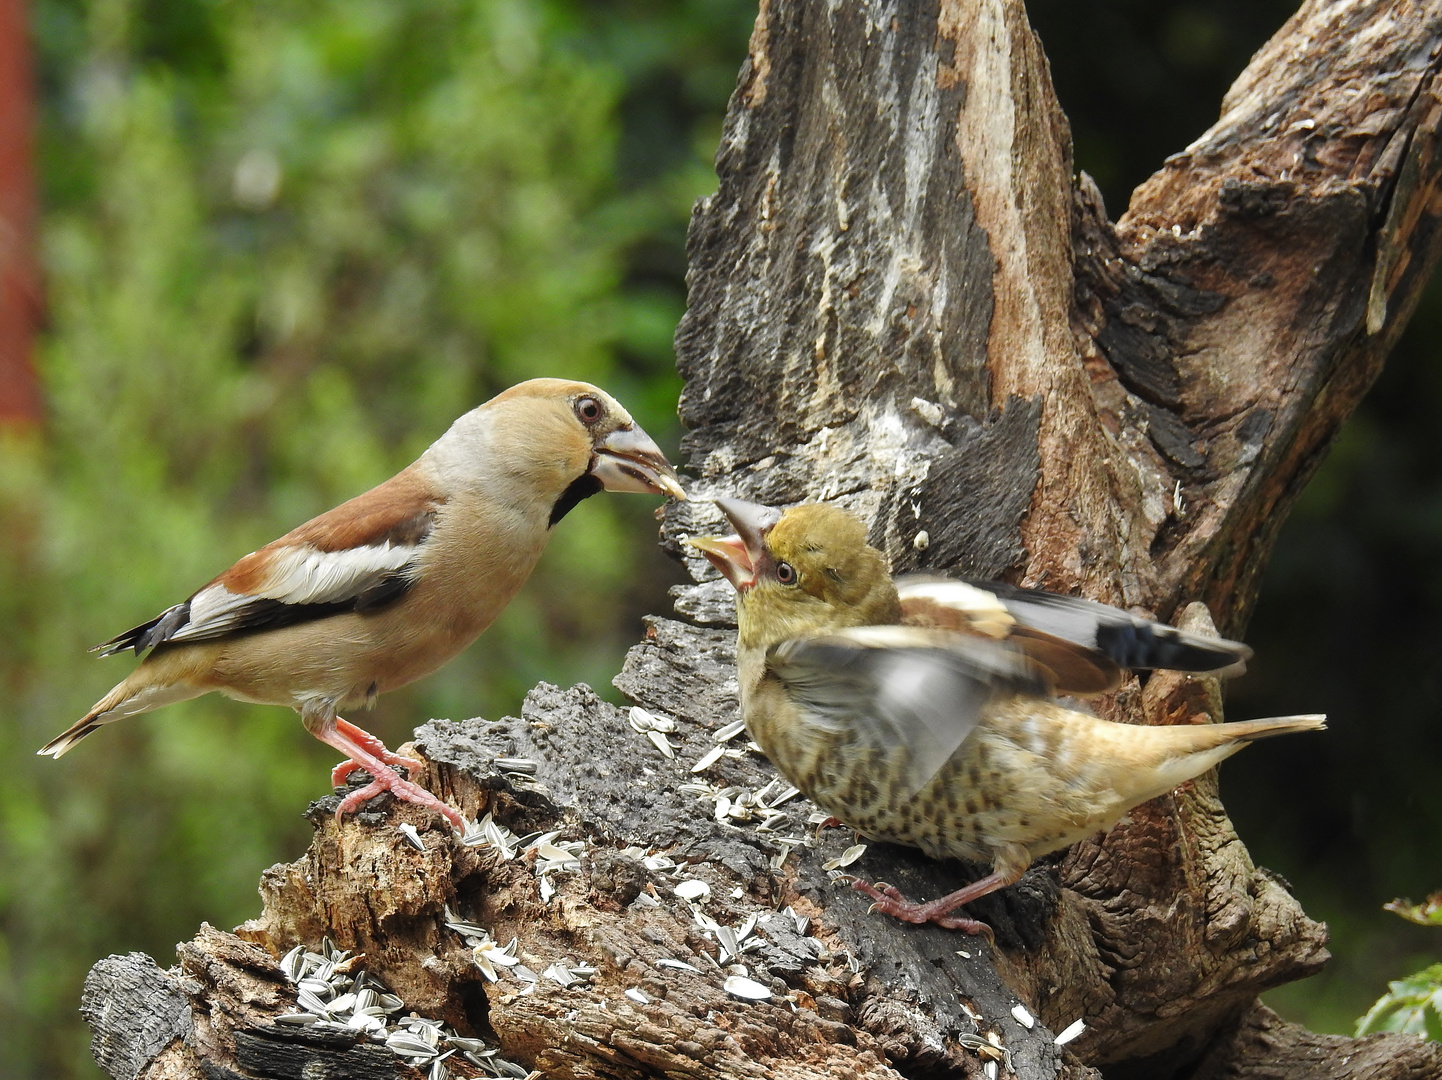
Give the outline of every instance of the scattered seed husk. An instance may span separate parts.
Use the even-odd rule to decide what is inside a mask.
[[[734,930],[725,926],[717,926],[714,932],[723,952],[722,963],[726,962],[738,956],[740,951],[738,938]]]
[[[797,933],[802,936],[806,935],[810,922],[809,918],[800,914],[795,911],[793,906],[789,905],[783,909],[783,913],[787,915],[792,919]]]
[[[640,733],[647,733],[654,731],[665,733],[675,732],[676,726],[675,719],[653,713],[636,705],[629,710],[628,721],[634,730]]]
[[[867,844],[857,844],[848,848],[838,857],[827,861],[822,864],[822,870],[829,871],[844,868],[857,861],[867,850]]]
[[[584,851],[584,843],[574,841],[562,846],[548,840],[544,840],[526,849],[535,851],[539,859],[549,863],[568,864],[575,864],[571,868],[579,868],[579,854]],[[564,868],[559,866],[554,869]]]
[[[548,978],[568,989],[581,980],[577,979],[568,967],[557,962],[550,964],[542,974],[542,978]]]
[[[1029,1030],[1033,1028],[1036,1022],[1034,1017],[1023,1004],[1018,1003],[1011,1008],[1011,1014],[1022,1025]]]
[[[677,897],[688,902],[702,902],[710,897],[711,889],[707,883],[698,879],[687,879],[677,884],[673,891]]]
[[[713,765],[725,754],[725,746],[717,745],[705,753],[691,768],[691,773],[699,773]]]
[[[409,844],[419,852],[425,852],[427,848],[417,829],[413,824],[406,822],[398,825],[398,829]]]
[[[772,996],[771,990],[766,986],[747,977],[738,975],[731,975],[726,978],[723,984],[724,990],[736,997],[746,1000],[760,1001],[769,1000]]]
[[[768,805],[772,808],[777,807],[800,794],[800,789],[789,785],[773,799]]]
[[[1078,1037],[1085,1031],[1086,1025],[1083,1019],[1078,1018],[1057,1035],[1054,1040],[1056,1045],[1064,1045]]]
[[[624,995],[629,999],[639,1004],[649,1004],[653,1000],[644,991],[636,987],[626,989]]]
[[[483,1053],[494,1055],[497,1051],[493,1049],[488,1049],[483,1040],[452,1035],[446,1037],[445,1041],[448,1046],[454,1049],[465,1052]]]
[[[385,1045],[398,1055],[428,1058],[435,1056],[436,1048],[418,1036],[405,1031],[398,1031],[388,1037],[385,1041]]]
[[[501,757],[495,759],[494,763],[497,769],[503,772],[526,775],[534,775],[538,769],[538,763],[534,760],[528,758],[512,757]]]
[[[289,951],[280,962],[280,967],[290,982],[295,983],[299,981],[305,969],[305,948],[298,945]]]
[[[667,759],[675,759],[675,749],[664,732],[657,730],[650,730],[645,733],[648,738]]]
[[[718,743],[725,743],[734,738],[745,730],[744,720],[736,720],[717,730],[713,735],[713,740]]]
[[[665,968],[675,970],[682,970],[697,974],[701,974],[701,970],[688,963],[670,958],[663,958],[655,961],[655,967]]]
[[[309,1012],[286,1013],[276,1017],[275,1022],[283,1024],[299,1026],[309,1026],[314,1024],[322,1018],[315,1013]]]

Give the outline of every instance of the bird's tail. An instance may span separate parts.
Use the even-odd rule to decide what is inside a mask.
[[[1255,740],[1283,734],[1325,729],[1324,714],[1306,714],[1226,723],[1144,727],[1130,729],[1137,734],[1127,740],[1127,775],[1113,777],[1117,792],[1125,794],[1131,804],[1160,795],[1205,772]]]
[[[1299,714],[1290,716],[1267,718],[1214,725],[1212,729],[1220,736],[1225,735],[1218,742],[1247,742],[1282,734],[1326,729],[1326,714]]]
[[[58,758],[67,752],[79,741],[101,726],[126,717],[150,711],[159,707],[199,696],[210,688],[172,676],[176,673],[167,670],[171,665],[155,662],[162,658],[153,656],[97,702],[85,716],[41,748],[37,753]]]

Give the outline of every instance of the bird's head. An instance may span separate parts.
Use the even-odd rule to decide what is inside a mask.
[[[783,511],[735,499],[716,499],[716,503],[737,530],[731,537],[692,537],[691,541],[737,590],[738,620],[742,645],[764,647],[791,638],[824,633],[845,627],[896,623],[900,607],[885,556],[867,543],[865,527],[858,518],[837,506],[806,504]]]
[[[549,523],[554,524],[578,502],[602,490],[663,494],[685,500],[685,493],[665,455],[618,401],[601,389],[585,382],[542,378],[519,383],[459,419],[431,451],[440,467],[460,476],[482,470],[489,490],[503,492],[511,485],[519,492],[541,492],[552,507]]]

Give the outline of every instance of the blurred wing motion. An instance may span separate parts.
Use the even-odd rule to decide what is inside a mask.
[[[1218,638],[1203,638],[1095,601],[1000,583],[974,582],[913,574],[896,580],[905,624],[949,630],[1010,642],[1048,672],[1057,692],[1065,694],[1097,694],[1118,686],[1123,669],[1165,669],[1196,673],[1240,674],[1253,651],[1245,644]]]
[[[784,684],[803,721],[829,734],[846,732],[887,761],[900,752],[908,756],[902,775],[906,797],[918,792],[957,751],[992,702],[1017,694],[1046,695],[1051,685],[1026,656],[1008,646],[949,632],[890,626],[871,626],[782,642],[768,651],[767,668]]]

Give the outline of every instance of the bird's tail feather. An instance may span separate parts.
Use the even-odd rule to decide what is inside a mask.
[[[1119,798],[1119,804],[1129,806],[1164,793],[1212,768],[1252,741],[1276,735],[1325,729],[1325,716],[1320,713],[1216,724],[1132,727],[1125,738],[1119,738],[1107,785]]]
[[[102,725],[166,705],[196,697],[206,692],[208,688],[184,681],[168,682],[154,680],[154,671],[142,665],[95,704],[85,716],[41,748],[37,753],[58,758],[66,753],[79,741]]]
[[[1305,731],[1326,730],[1326,714],[1299,714],[1289,716],[1265,718],[1246,721],[1231,722],[1207,727],[1201,725],[1187,730],[1215,733],[1218,745],[1231,742],[1245,743],[1278,735]]]

